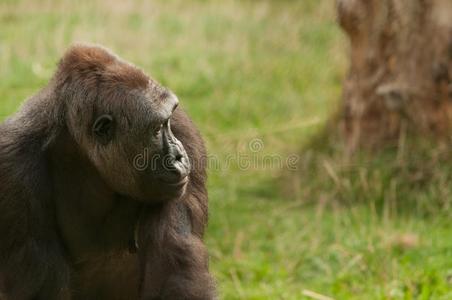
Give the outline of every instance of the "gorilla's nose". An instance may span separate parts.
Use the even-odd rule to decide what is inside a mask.
[[[170,121],[168,120],[164,127],[162,132],[163,146],[163,152],[165,153],[164,166],[167,174],[166,176],[168,181],[175,182],[180,182],[186,178],[190,174],[191,165],[187,154],[184,147],[180,141],[174,136],[171,130]]]
[[[173,163],[174,169],[171,171],[177,176],[179,180],[181,180],[185,178],[189,175],[190,169],[190,167],[188,163],[186,162],[184,157],[180,155],[179,159],[177,158],[176,157]]]
[[[173,182],[180,182],[186,178],[189,175],[191,167],[187,154],[182,150],[173,151],[173,152],[167,155],[167,159],[165,159],[165,168],[167,172],[166,176],[168,181]]]
[[[164,174],[161,174],[160,179],[167,184],[174,185],[175,187],[185,185],[188,181],[188,176],[190,172],[190,170],[186,163],[184,163],[180,161],[173,161],[171,164],[166,167],[166,170]]]

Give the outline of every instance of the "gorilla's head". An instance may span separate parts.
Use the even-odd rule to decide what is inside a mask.
[[[190,162],[184,147],[171,131],[171,118],[178,105],[178,99],[173,93],[145,75],[142,71],[100,47],[78,45],[71,48],[61,60],[56,78],[57,84],[60,88],[59,101],[64,101],[66,125],[81,151],[95,167],[102,178],[115,192],[143,201],[155,203],[181,197],[185,191],[188,182],[190,170]]]

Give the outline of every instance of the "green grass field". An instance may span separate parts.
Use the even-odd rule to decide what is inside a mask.
[[[445,145],[421,146],[415,151],[408,146],[347,159],[337,144],[321,137],[326,121],[339,108],[342,82],[347,66],[347,42],[335,23],[333,0],[267,1],[238,0],[196,1],[171,0],[167,1],[64,1],[0,0],[0,119],[13,113],[25,99],[46,84],[55,68],[57,60],[71,43],[81,41],[103,44],[143,69],[175,92],[204,135],[212,158],[209,174],[210,222],[206,237],[211,256],[211,268],[216,277],[222,299],[452,299],[452,162],[450,149]],[[299,158],[294,170],[287,170],[287,159]]]

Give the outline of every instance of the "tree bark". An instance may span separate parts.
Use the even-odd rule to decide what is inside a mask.
[[[452,0],[337,0],[338,21],[350,40],[350,69],[343,88],[342,128],[346,137],[349,148],[354,149],[362,145],[375,146],[387,140],[396,139],[406,130],[422,133],[431,133],[451,139],[452,110]]]

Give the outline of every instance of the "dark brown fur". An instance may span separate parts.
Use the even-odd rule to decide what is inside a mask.
[[[202,239],[207,220],[207,192],[205,186],[205,150],[200,134],[182,109],[176,109],[171,119],[172,131],[184,146],[192,164],[189,182],[183,195],[175,198],[168,196],[171,192],[149,182],[152,189],[144,193],[143,186],[149,184],[132,165],[132,157],[147,147],[142,141],[147,118],[153,112],[147,101],[161,102],[168,97],[169,91],[150,79],[140,70],[100,47],[78,45],[71,48],[62,59],[55,75],[46,88],[28,100],[17,114],[0,125],[0,299],[215,299],[213,282],[208,272],[208,258]],[[119,139],[104,149],[95,144],[90,136],[90,127],[96,115],[105,111],[121,116],[117,123]]]

